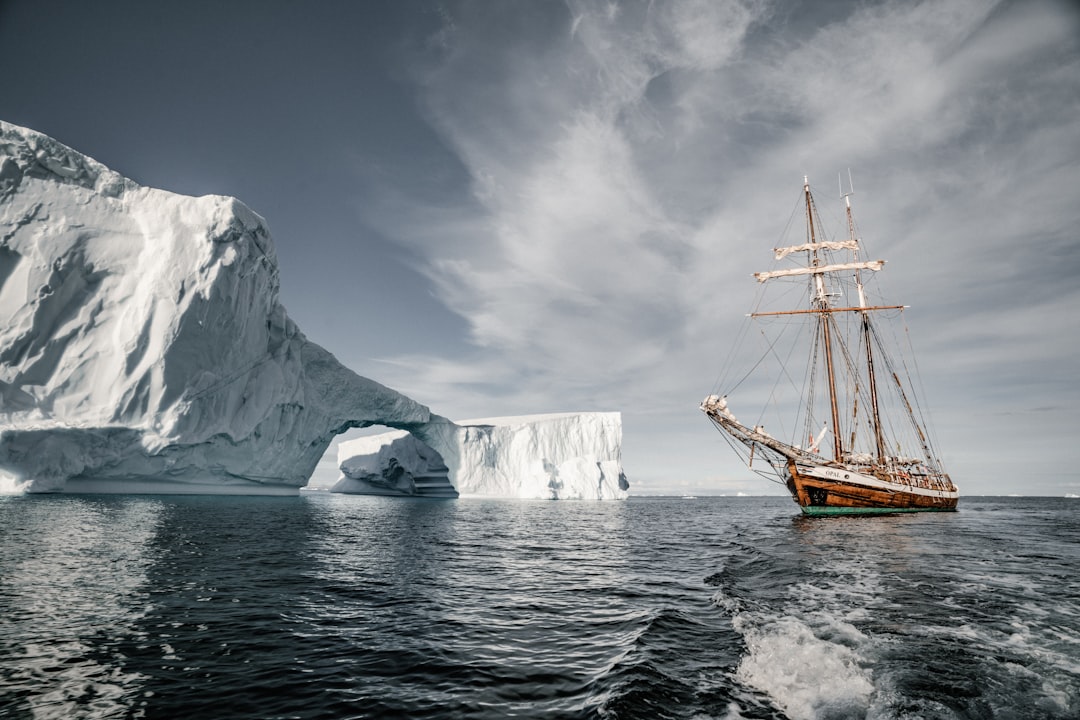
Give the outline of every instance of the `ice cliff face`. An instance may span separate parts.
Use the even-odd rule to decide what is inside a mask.
[[[438,418],[411,433],[392,432],[339,443],[338,458],[342,476],[330,489],[335,492],[370,494],[399,494],[429,496],[475,496],[547,499],[625,499],[629,487],[621,465],[621,416],[618,412],[602,413],[556,414],[471,420],[454,423]]]
[[[265,221],[235,199],[217,196],[194,198],[142,187],[44,135],[0,121],[0,492],[179,492],[268,494],[295,493],[308,479],[334,435],[354,426],[384,425],[401,431],[342,444],[339,454],[343,474],[336,491],[452,497],[466,495],[532,498],[625,498],[627,486],[621,467],[621,420],[617,412],[501,418],[453,423],[406,397],[341,366],[329,352],[305,339],[278,301],[278,267]]]
[[[341,366],[329,352],[305,339],[278,301],[279,279],[274,247],[264,221],[237,200],[220,196],[188,197],[139,186],[94,161],[39,133],[0,122],[0,490],[24,491],[292,493],[304,485],[333,436],[347,428],[377,424],[409,429],[430,422],[429,408]]]

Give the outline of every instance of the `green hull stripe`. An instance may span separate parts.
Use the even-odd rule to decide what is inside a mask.
[[[828,515],[871,514],[885,514],[919,512],[948,512],[955,511],[956,507],[946,508],[886,508],[850,507],[805,506],[800,507],[804,514],[813,516]]]

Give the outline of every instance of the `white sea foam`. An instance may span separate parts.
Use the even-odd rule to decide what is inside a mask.
[[[754,607],[721,590],[713,596],[714,603],[732,613],[732,627],[743,636],[747,648],[734,675],[739,682],[765,695],[788,716],[796,720],[814,720],[825,717],[865,715],[870,708],[875,693],[872,640],[858,629],[854,622],[865,619],[878,594],[880,578],[875,570],[853,564],[835,567],[836,574],[827,582],[800,582],[789,587],[787,600],[779,608]]]
[[[734,677],[745,686],[766,696],[790,718],[812,720],[842,716],[894,719],[900,706],[910,707],[911,696],[895,688],[894,668],[881,664],[883,639],[868,636],[859,629],[860,622],[890,608],[882,598],[881,577],[876,569],[852,564],[834,564],[830,578],[815,577],[789,586],[786,599],[768,606],[722,591],[715,593],[713,603],[731,613],[733,628],[743,636],[746,647]],[[988,574],[977,571],[955,578],[950,588],[957,594],[939,600],[952,621],[964,613],[973,598],[995,597],[1012,608],[988,622],[976,617],[969,622],[907,623],[898,630],[905,643],[983,648],[983,656],[972,662],[995,688],[1024,688],[1024,704],[1049,717],[1076,716],[1076,677],[1080,676],[1080,635],[1072,621],[1079,614],[1066,604],[1040,604],[1032,600],[1033,589],[1050,585],[1008,573]],[[995,710],[1009,709],[1016,700],[1011,691],[988,689],[981,700]],[[941,704],[942,698],[918,698],[918,711],[929,717],[953,712]]]
[[[740,712],[740,708],[736,703],[732,702],[727,706],[727,711],[723,717],[723,720],[745,720],[745,716]],[[712,716],[696,715],[691,720],[702,720]]]
[[[864,667],[865,660],[856,649],[820,637],[821,629],[812,627],[799,618],[788,616],[765,619],[743,614],[733,618],[733,625],[744,637],[748,649],[735,674],[741,682],[766,694],[791,718],[811,720],[826,715],[855,713],[867,710],[874,687],[870,671]]]

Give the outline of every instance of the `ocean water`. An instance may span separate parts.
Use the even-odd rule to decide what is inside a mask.
[[[632,498],[626,502],[427,501],[313,494],[292,498],[41,496],[0,498],[0,717],[19,718],[1080,718],[1080,499],[963,498],[958,513],[804,519],[788,498]]]

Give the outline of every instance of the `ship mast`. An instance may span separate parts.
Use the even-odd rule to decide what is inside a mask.
[[[808,275],[812,276],[811,296],[808,308],[795,310],[760,312],[751,313],[750,317],[813,314],[819,317],[818,338],[821,342],[816,348],[823,347],[832,425],[834,460],[843,462],[844,450],[837,385],[836,356],[834,345],[839,344],[846,359],[847,352],[842,335],[834,338],[833,314],[848,312],[859,313],[862,317],[861,327],[865,338],[870,377],[872,416],[878,461],[883,462],[886,452],[883,431],[879,416],[878,388],[874,373],[871,349],[873,329],[869,319],[869,312],[890,309],[902,309],[902,305],[872,306],[867,304],[860,277],[860,271],[879,271],[884,264],[883,260],[866,261],[858,258],[858,244],[849,200],[848,205],[849,238],[836,241],[818,238],[818,225],[815,206],[807,179],[804,175],[804,191],[807,232],[804,243],[774,249],[775,257],[779,261],[795,252],[806,252],[807,264],[802,267],[780,269],[753,273],[760,283],[774,279]],[[858,305],[835,308],[830,301],[830,294],[824,276],[854,270],[858,293]],[[831,263],[829,253],[846,249],[853,253],[852,262]],[[852,447],[856,446],[855,429],[858,424],[852,416]],[[814,416],[813,407],[808,407],[808,420]],[[813,403],[812,392],[807,402]]]
[[[855,279],[858,293],[859,305],[862,310],[862,331],[867,361],[867,369],[871,403],[872,419],[872,425],[874,433],[877,462],[883,464],[886,453],[879,413],[879,405],[872,347],[870,319],[859,269],[855,269]],[[858,247],[858,240],[855,229],[851,206],[850,198],[853,193],[853,186],[849,176],[849,193],[843,193],[841,183],[841,192],[846,205],[846,216],[849,233],[849,238],[854,247]],[[856,260],[858,251],[852,250]]]
[[[816,272],[814,277],[817,294],[815,300],[819,313],[825,356],[832,423],[832,430],[835,460],[839,462],[843,457],[838,408],[835,373],[833,358],[828,299],[823,272]],[[812,199],[809,187],[808,178],[804,175],[804,189],[811,258],[811,267],[817,268],[821,265],[818,253]]]
[[[782,321],[762,331],[768,347],[749,372],[728,389],[734,390],[770,355],[781,363],[781,371],[768,401],[786,415],[790,398],[779,396],[780,384],[789,382],[799,395],[794,408],[794,435],[776,439],[761,426],[741,423],[727,406],[727,395],[710,394],[699,407],[751,467],[757,452],[807,515],[889,512],[925,510],[956,510],[958,490],[932,453],[928,434],[920,424],[922,409],[915,394],[910,402],[890,353],[890,337],[881,334],[871,312],[904,309],[903,305],[876,305],[863,286],[862,273],[881,271],[885,261],[863,259],[850,201],[853,185],[845,194],[841,179],[840,194],[846,205],[847,236],[827,237],[806,177],[804,175],[805,233],[801,238],[788,219],[783,238],[793,229],[793,242],[773,248],[774,264],[766,271],[752,273],[759,283],[782,280],[802,298],[795,309],[750,312],[749,318],[803,315],[802,321]],[[800,355],[805,363],[801,386],[791,372],[790,361]],[[782,334],[795,343],[786,357],[776,352],[775,345]],[[830,428],[833,435],[831,454],[819,447]],[[906,383],[910,388],[912,379],[905,361]],[[824,420],[819,435],[813,427]],[[808,354],[799,352],[809,340]],[[759,308],[765,302],[764,292],[758,299]],[[905,410],[912,427],[903,422]],[[923,458],[914,449],[921,443]],[[827,391],[829,410],[823,408]],[[771,339],[766,330],[778,331]]]

